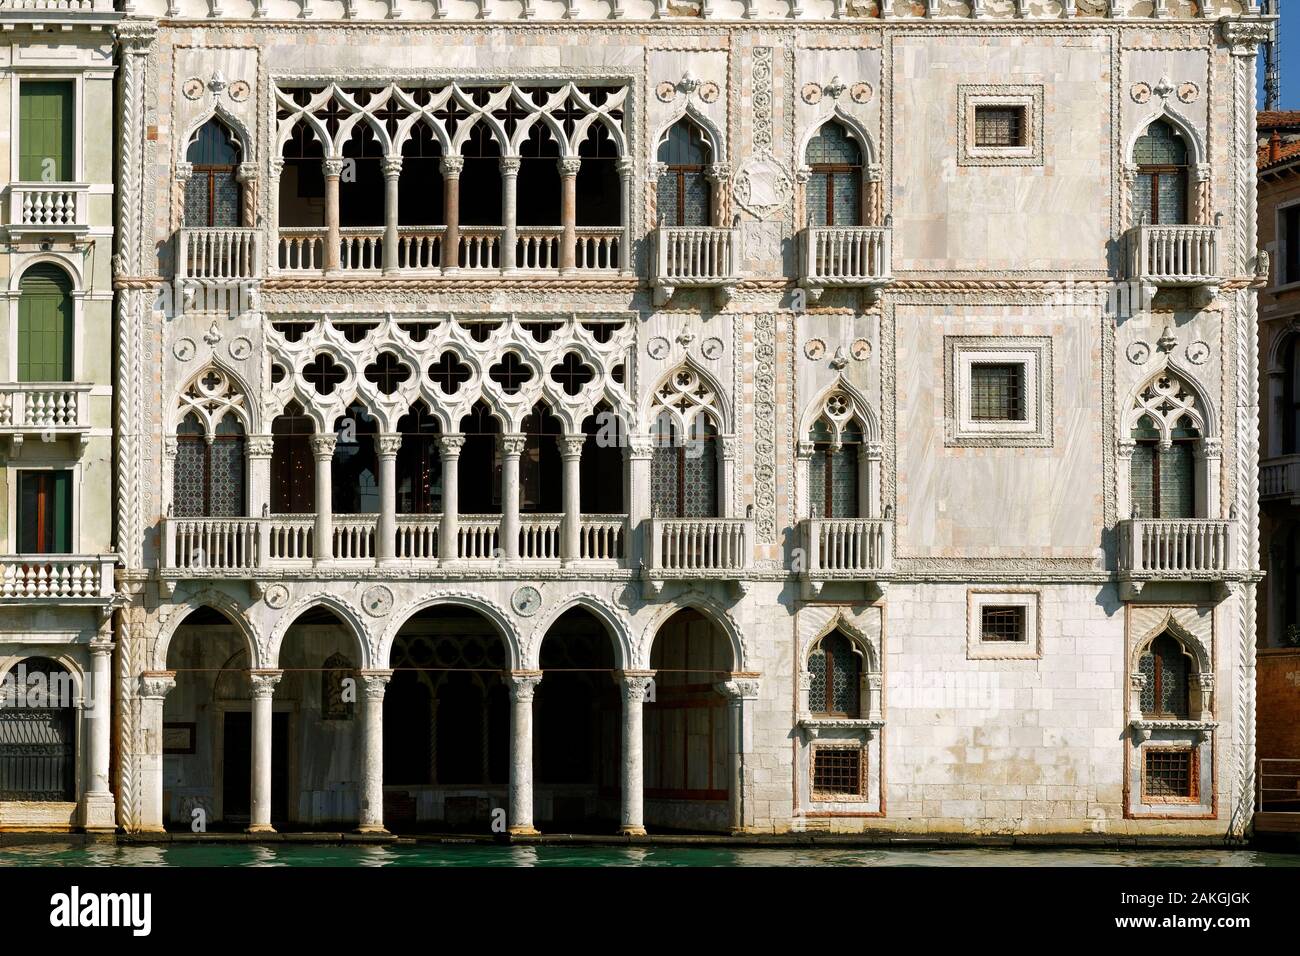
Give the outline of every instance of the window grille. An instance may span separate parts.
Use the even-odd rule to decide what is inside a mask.
[[[971,401],[971,420],[1025,421],[1026,416],[1024,393],[1025,368],[1022,363],[972,363],[970,374]]]
[[[1026,608],[1022,606],[997,606],[989,605],[981,608],[981,642],[1023,642],[1026,638]]]
[[[814,798],[841,799],[845,797],[862,797],[864,792],[862,749],[858,747],[822,747],[814,747],[812,754],[813,774],[812,788]]]
[[[1139,660],[1139,671],[1145,678],[1140,695],[1140,707],[1144,717],[1163,717],[1186,718],[1190,715],[1189,680],[1189,663],[1180,643],[1168,634],[1164,634],[1154,640]]]
[[[977,106],[975,112],[975,146],[980,147],[998,148],[1024,146],[1025,112],[1024,107],[1004,106]]]
[[[811,680],[809,694],[809,708],[815,715],[854,718],[860,717],[861,663],[849,640],[840,633],[832,633],[821,640],[809,655],[809,669]]]
[[[1196,800],[1199,794],[1198,770],[1196,753],[1193,749],[1145,748],[1143,754],[1142,793],[1144,802],[1172,802]]]

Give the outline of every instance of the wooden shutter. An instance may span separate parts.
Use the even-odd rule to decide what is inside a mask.
[[[20,282],[18,334],[18,379],[22,382],[62,382],[72,380],[73,310],[71,286],[66,274],[56,266],[43,263],[26,270]]]
[[[73,83],[64,81],[24,82],[20,82],[19,179],[25,182],[70,182],[73,178]]]

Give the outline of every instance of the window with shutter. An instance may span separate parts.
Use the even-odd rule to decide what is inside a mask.
[[[25,182],[69,182],[74,180],[74,87],[71,81],[20,81],[19,89],[19,180]]]
[[[73,380],[73,326],[74,312],[71,281],[66,272],[51,263],[38,263],[27,270],[21,278],[18,314],[18,379],[22,382],[65,382]]]
[[[72,552],[72,471],[58,470],[54,471],[23,471],[19,473],[18,501],[19,505],[18,551],[23,554],[67,554]]]

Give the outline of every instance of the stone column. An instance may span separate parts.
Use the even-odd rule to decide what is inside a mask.
[[[385,227],[382,251],[382,261],[383,271],[388,273],[397,271],[400,267],[399,244],[399,180],[402,167],[402,156],[385,156],[382,161],[382,169],[385,182]]]
[[[804,439],[796,442],[796,491],[802,510],[802,516],[807,518],[824,517],[823,515],[814,515],[812,507],[812,487],[810,462],[816,451],[815,444]]]
[[[720,455],[718,474],[719,486],[717,490],[718,510],[719,516],[725,518],[734,517],[731,491],[736,480],[736,462],[740,455],[740,439],[738,435],[719,435]],[[705,442],[703,450],[703,454],[718,453]]]
[[[538,833],[533,824],[533,753],[532,742],[533,702],[535,691],[542,678],[541,671],[512,671],[507,681],[511,698],[511,766],[509,788],[509,832],[513,835],[528,835]]]
[[[520,517],[519,503],[520,493],[520,457],[525,446],[527,436],[523,434],[503,434],[498,437],[502,458],[502,511],[499,547],[506,562],[517,560],[519,553]]]
[[[379,474],[378,479],[380,498],[380,508],[377,525],[376,557],[379,563],[393,561],[395,556],[396,522],[396,458],[402,442],[402,434],[389,433],[376,435]]]
[[[746,810],[747,785],[746,756],[752,749],[753,701],[757,699],[759,688],[759,681],[757,677],[734,675],[732,679],[715,685],[717,690],[728,700],[728,749],[730,758],[731,776],[729,787],[730,796],[731,828],[733,832],[743,832],[750,823],[749,815]]]
[[[316,515],[313,548],[313,564],[319,564],[331,561],[333,557],[332,518],[332,461],[337,442],[337,435],[331,434],[314,434],[311,439],[315,462],[315,495]]]
[[[632,259],[631,232],[634,208],[633,199],[633,189],[635,169],[635,161],[629,158],[622,158],[617,161],[617,166],[620,182],[621,214],[621,230],[619,242],[619,268],[623,273],[631,272],[633,268]]]
[[[619,674],[623,703],[622,752],[622,793],[620,834],[642,836],[646,834],[643,806],[644,801],[643,708],[648,690],[653,684],[654,672],[626,670]]]
[[[144,672],[140,677],[139,701],[140,705],[140,733],[144,751],[137,756],[140,773],[141,804],[138,825],[140,830],[146,832],[162,832],[164,815],[163,758],[163,718],[165,697],[176,685],[175,672]]]
[[[883,187],[882,165],[878,163],[873,163],[868,165],[865,171],[865,188],[862,194],[862,198],[864,205],[861,212],[863,225],[879,228],[884,222]]]
[[[270,468],[274,446],[274,436],[268,435],[249,435],[246,442],[247,488],[247,514],[251,517],[261,517],[269,514],[270,494]]]
[[[257,162],[247,161],[239,164],[236,169],[236,180],[242,185],[241,196],[242,203],[241,213],[242,225],[247,228],[256,228],[257,194],[257,186],[259,170]]]
[[[250,696],[252,704],[251,743],[251,811],[248,833],[265,833],[274,832],[271,822],[272,788],[272,720],[274,691],[282,676],[282,670],[256,670],[250,672]]]
[[[859,480],[859,515],[868,518],[880,518],[880,471],[882,455],[882,445],[878,442],[867,442],[860,445],[858,454]]]
[[[566,157],[557,161],[561,178],[561,221],[562,231],[560,245],[560,259],[559,264],[561,273],[570,273],[576,269],[576,179],[582,160],[578,157]]]
[[[501,157],[499,165],[502,187],[502,231],[500,253],[500,266],[503,271],[510,272],[517,268],[517,181],[522,159],[518,157]]]
[[[625,455],[627,462],[627,486],[624,503],[628,513],[627,539],[624,547],[629,567],[634,568],[640,567],[646,557],[641,525],[652,516],[650,506],[652,461],[654,453],[654,440],[652,436],[640,435],[627,435]]]
[[[443,181],[445,230],[442,248],[442,265],[445,271],[458,269],[459,255],[459,180],[464,164],[464,158],[460,156],[443,156],[440,162]]]
[[[438,546],[439,563],[454,561],[459,558],[458,541],[458,486],[459,458],[465,442],[465,436],[458,434],[444,434],[439,437],[440,457],[442,469],[442,510]]]
[[[580,536],[581,532],[580,464],[582,451],[586,440],[585,434],[566,434],[556,438],[562,459],[562,489],[563,511],[561,534],[561,560],[566,564],[579,560],[581,556]]]
[[[1119,520],[1124,520],[1134,517],[1132,513],[1132,497],[1131,493],[1132,483],[1131,473],[1132,459],[1136,445],[1134,441],[1121,439],[1116,446],[1117,493],[1116,499],[1117,516]]]
[[[359,673],[364,686],[362,760],[362,769],[360,785],[360,814],[359,831],[365,833],[386,833],[383,818],[383,702],[386,686],[392,675],[392,670],[367,670]]]
[[[706,167],[705,175],[711,186],[711,205],[712,221],[709,225],[725,228],[727,224],[725,204],[726,190],[730,173],[729,169],[725,164],[713,163]]]
[[[325,184],[325,226],[326,230],[323,263],[325,271],[337,271],[340,267],[340,257],[341,243],[339,189],[344,160],[340,158],[327,158],[322,161]]]
[[[1200,518],[1217,519],[1222,515],[1221,500],[1222,491],[1220,475],[1221,471],[1222,439],[1210,438],[1197,442],[1194,447],[1194,457],[1197,461],[1196,490],[1197,498],[1196,505]]]
[[[111,716],[111,661],[113,648],[111,614],[106,619],[99,633],[89,646],[91,656],[90,699],[83,704],[90,709],[82,711],[89,719],[89,778],[83,801],[83,825],[86,831],[114,831],[116,827],[115,803],[110,784],[109,773],[112,723]]]
[[[279,245],[279,186],[286,160],[281,157],[273,157],[269,163],[269,174],[266,186],[268,202],[268,212],[271,229],[271,248],[264,253],[267,264],[265,271],[269,272],[284,265],[280,260]]]

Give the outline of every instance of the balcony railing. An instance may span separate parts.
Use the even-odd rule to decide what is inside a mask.
[[[1212,298],[1223,277],[1219,261],[1220,229],[1212,226],[1182,225],[1142,225],[1131,228],[1127,234],[1128,278],[1150,287],[1202,287]]]
[[[1260,471],[1260,496],[1262,500],[1289,498],[1300,498],[1300,453],[1266,459],[1261,462]]]
[[[625,515],[611,514],[582,515],[579,533],[579,556],[581,560],[596,561],[621,561],[626,557],[625,546],[627,519]]]
[[[645,585],[650,592],[655,592],[664,580],[701,578],[728,581],[740,585],[742,573],[752,565],[753,535],[753,521],[749,518],[707,518],[673,519],[653,518],[645,522],[646,545],[644,549],[646,562]]]
[[[817,578],[843,577],[856,580],[888,572],[892,566],[893,521],[886,519],[814,519],[802,520],[802,534],[807,576]]]
[[[15,603],[100,603],[112,598],[114,591],[113,570],[115,559],[113,555],[58,555],[37,554],[0,556],[0,601]]]
[[[19,444],[28,436],[39,436],[42,440],[67,436],[77,436],[84,442],[90,438],[90,384],[38,383],[0,383],[0,435],[9,436],[14,443]]]
[[[277,265],[280,270],[292,272],[307,271],[323,271],[325,264],[325,229],[321,227],[279,227]]]
[[[43,11],[106,12],[110,13],[114,10],[112,0],[0,0],[0,10]]]
[[[1128,582],[1167,581],[1203,581],[1220,582],[1237,568],[1237,521],[1217,519],[1129,519],[1119,523],[1119,568],[1122,579]],[[1137,596],[1133,588],[1128,588],[1129,596]]]
[[[400,559],[411,560],[435,560],[440,557],[440,528],[441,514],[425,514],[423,515],[398,515],[396,519],[396,529],[395,556]]]
[[[712,287],[720,290],[724,300],[728,290],[739,281],[740,242],[739,229],[707,227],[678,227],[660,226],[654,233],[654,272],[655,298],[658,305],[666,304],[678,287]]]
[[[7,225],[11,234],[23,233],[56,234],[84,231],[89,226],[88,211],[89,188],[86,184],[72,183],[20,183],[12,183],[9,190]]]
[[[878,293],[879,288],[892,280],[892,229],[884,227],[810,227],[803,231],[801,263],[802,270],[801,283],[815,300],[827,287],[854,287],[867,289],[873,294]]]
[[[180,230],[177,237],[177,269],[179,278],[219,281],[232,281],[253,279],[261,275],[261,231],[253,228],[221,227],[185,227]]]

